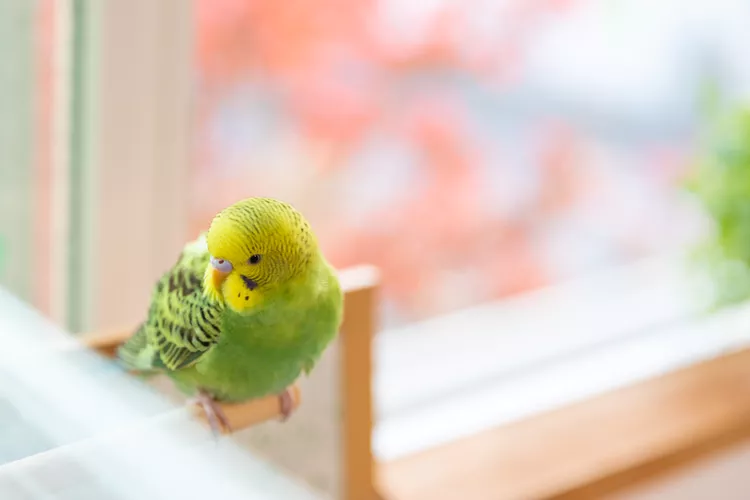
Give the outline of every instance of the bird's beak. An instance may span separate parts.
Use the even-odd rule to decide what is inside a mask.
[[[222,287],[224,282],[231,271],[231,266],[227,269],[221,269],[221,263],[212,257],[211,260],[211,264],[207,266],[204,278],[204,293],[216,300],[223,301]]]
[[[224,281],[229,273],[218,270],[219,269],[212,268],[211,273],[211,283],[214,289],[218,292],[222,291],[222,286]]]

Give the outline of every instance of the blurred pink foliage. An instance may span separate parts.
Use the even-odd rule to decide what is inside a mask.
[[[414,319],[540,287],[558,278],[538,240],[541,226],[575,211],[594,191],[602,188],[601,178],[582,167],[591,160],[591,148],[575,128],[563,122],[544,120],[532,132],[536,146],[532,157],[536,189],[517,196],[516,179],[505,165],[503,139],[483,130],[463,95],[431,73],[445,71],[478,81],[500,93],[519,82],[528,46],[540,26],[575,7],[575,0],[511,0],[504,2],[436,2],[428,12],[414,16],[415,4],[369,0],[292,0],[282,3],[265,0],[198,0],[196,61],[199,82],[197,164],[194,186],[194,232],[204,228],[215,212],[236,199],[253,194],[289,198],[309,213],[327,254],[338,268],[368,262],[383,269],[384,297],[400,320]],[[274,104],[273,111],[258,117],[267,139],[238,138],[246,147],[239,160],[229,160],[211,133],[221,109],[240,89]],[[378,151],[396,150],[403,165],[377,159],[362,166],[362,154],[380,140],[387,144]],[[272,165],[265,159],[275,147],[288,155]],[[522,198],[520,209],[503,197]],[[284,125],[270,125],[281,115]],[[499,180],[488,183],[488,171]]]

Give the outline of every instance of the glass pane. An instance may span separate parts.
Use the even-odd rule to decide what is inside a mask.
[[[375,264],[383,272],[379,324],[387,330],[478,304],[496,304],[504,323],[490,313],[449,317],[442,323],[419,323],[402,344],[389,335],[378,360],[379,408],[388,406],[398,417],[420,409],[427,413],[459,393],[502,382],[507,373],[546,366],[551,358],[640,330],[653,319],[685,314],[687,300],[653,300],[623,266],[653,259],[672,263],[705,236],[706,223],[694,199],[683,189],[706,123],[706,99],[712,90],[729,103],[750,94],[749,50],[746,1],[686,2],[525,0],[404,2],[395,0],[311,1],[195,0],[195,126],[190,204],[191,234],[203,231],[218,210],[248,195],[278,197],[296,204],[311,220],[327,256],[339,269],[361,263]],[[336,383],[304,393],[319,408],[269,437],[258,430],[242,438],[328,492],[335,483],[310,451],[338,416],[335,404],[323,408]],[[619,268],[619,296],[605,286],[581,285],[576,295],[548,302],[546,312],[565,308],[563,329],[547,318],[521,323],[537,314],[531,295],[525,309],[503,299]],[[619,323],[602,311],[636,318],[621,328],[598,328]],[[671,281],[663,280],[654,297],[670,296]],[[328,361],[319,364],[313,379],[335,366]],[[506,346],[526,355],[514,358],[502,352]],[[459,380],[445,365],[465,374]]]
[[[327,254],[339,268],[365,262],[383,269],[385,328],[484,302],[497,300],[660,253],[682,249],[697,238],[703,225],[682,189],[698,136],[705,83],[712,78],[724,95],[735,96],[747,90],[747,38],[742,23],[742,2],[692,2],[684,9],[681,2],[591,2],[587,1],[421,2],[419,6],[391,0],[263,2],[198,0],[196,14],[197,125],[191,215],[194,233],[205,227],[216,210],[241,197],[259,195],[282,197],[299,205],[311,217]]]

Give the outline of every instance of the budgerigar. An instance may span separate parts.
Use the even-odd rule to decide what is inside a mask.
[[[343,296],[335,271],[321,253],[316,238],[304,217],[289,204],[269,198],[249,198],[228,207],[215,216],[207,232],[184,248],[176,263],[156,284],[147,317],[132,338],[118,349],[118,358],[130,369],[143,372],[164,371],[182,392],[196,396],[215,431],[221,425],[231,428],[217,402],[241,402],[277,393],[284,420],[291,414],[292,401],[287,389],[302,373],[309,373],[338,331],[342,317]]]

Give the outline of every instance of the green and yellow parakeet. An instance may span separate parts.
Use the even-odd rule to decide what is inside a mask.
[[[215,216],[207,232],[185,247],[176,263],[156,284],[147,318],[131,339],[119,348],[118,357],[128,369],[146,372],[161,371],[166,373],[184,393],[196,395],[214,429],[221,423],[226,428],[230,427],[216,401],[238,402],[278,394],[284,419],[291,413],[292,401],[287,389],[303,372],[308,374],[338,331],[342,318],[343,296],[335,271],[322,254],[308,222],[291,205],[269,198],[249,198],[228,207]]]

